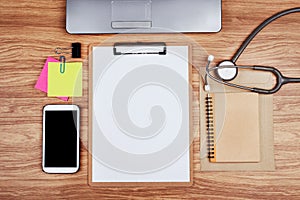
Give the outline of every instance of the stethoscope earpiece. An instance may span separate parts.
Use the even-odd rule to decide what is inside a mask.
[[[237,77],[238,72],[238,68],[233,66],[235,66],[235,65],[232,61],[226,60],[219,63],[217,70],[216,68],[216,73],[218,77],[224,81],[230,81]],[[230,66],[228,67],[221,67],[223,66]]]

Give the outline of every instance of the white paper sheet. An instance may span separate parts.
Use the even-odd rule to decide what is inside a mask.
[[[147,54],[139,55],[113,55],[113,47],[93,47],[92,59],[93,67],[93,74],[92,143],[92,182],[190,182],[190,159],[189,148],[190,144],[189,93],[189,79],[188,46],[168,46],[166,55]]]

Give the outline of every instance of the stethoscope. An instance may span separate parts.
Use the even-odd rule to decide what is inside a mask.
[[[205,90],[208,91],[210,90],[208,83],[207,78],[208,77],[217,82],[228,86],[262,94],[272,94],[280,90],[283,85],[289,83],[300,83],[300,78],[294,78],[286,77],[277,69],[273,67],[261,66],[238,66],[235,64],[238,59],[242,53],[255,36],[265,27],[269,24],[282,16],[297,12],[300,12],[300,8],[291,8],[293,9],[286,10],[276,14],[267,19],[256,28],[246,39],[234,55],[231,60],[222,61],[219,65],[214,67],[209,67],[214,58],[211,54],[208,58],[208,62],[206,66],[205,83]],[[276,80],[275,84],[274,84],[273,88],[269,89],[245,86],[232,83],[228,82],[236,78],[238,73],[238,69],[247,69],[258,70],[267,72],[271,73],[275,76]],[[211,72],[215,72],[216,76],[212,76]]]

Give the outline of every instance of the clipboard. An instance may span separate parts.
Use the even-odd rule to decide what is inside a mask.
[[[193,181],[193,156],[192,147],[193,143],[192,122],[192,91],[191,84],[192,66],[189,61],[191,60],[191,46],[173,43],[167,44],[159,42],[143,43],[138,43],[117,43],[105,46],[91,45],[89,49],[90,53],[89,72],[89,131],[88,182],[92,186],[190,186]]]

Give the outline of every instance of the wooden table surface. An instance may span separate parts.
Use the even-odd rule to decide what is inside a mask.
[[[15,0],[7,1],[1,0],[0,7],[0,57],[1,61],[0,74],[0,199],[40,199],[44,198],[57,199],[102,199],[106,198],[117,199],[129,198],[134,199],[142,198],[159,199],[163,198],[170,199],[248,199],[300,199],[300,114],[300,84],[287,85],[274,95],[274,142],[276,170],[271,172],[201,172],[199,161],[199,136],[194,139],[194,184],[190,187],[129,188],[123,187],[99,188],[89,187],[87,180],[87,128],[88,121],[87,68],[84,68],[84,95],[77,103],[82,107],[81,124],[81,143],[80,170],[77,174],[65,175],[50,175],[43,172],[41,167],[42,139],[42,109],[45,104],[59,104],[63,102],[59,99],[46,97],[45,93],[35,89],[34,86],[47,56],[55,56],[53,52],[54,48],[69,46],[73,42],[82,42],[82,57],[86,59],[88,54],[88,45],[92,43],[100,43],[114,35],[70,35],[65,30],[65,0],[40,1],[36,0]],[[222,31],[218,33],[198,34],[184,34],[189,38],[193,39],[209,53],[214,55],[217,61],[230,58],[248,34],[260,23],[265,19],[275,13],[285,9],[300,6],[300,2],[296,0],[254,0],[250,1],[234,0],[224,0],[222,6]],[[300,77],[300,12],[281,18],[266,28],[255,38],[240,58],[237,64],[257,64],[277,67],[286,75]],[[199,79],[195,69],[193,79],[194,96],[198,97]],[[197,135],[199,121],[195,120],[194,125]],[[194,112],[195,118],[199,120],[199,112]],[[199,107],[199,99],[195,98],[194,103]]]

